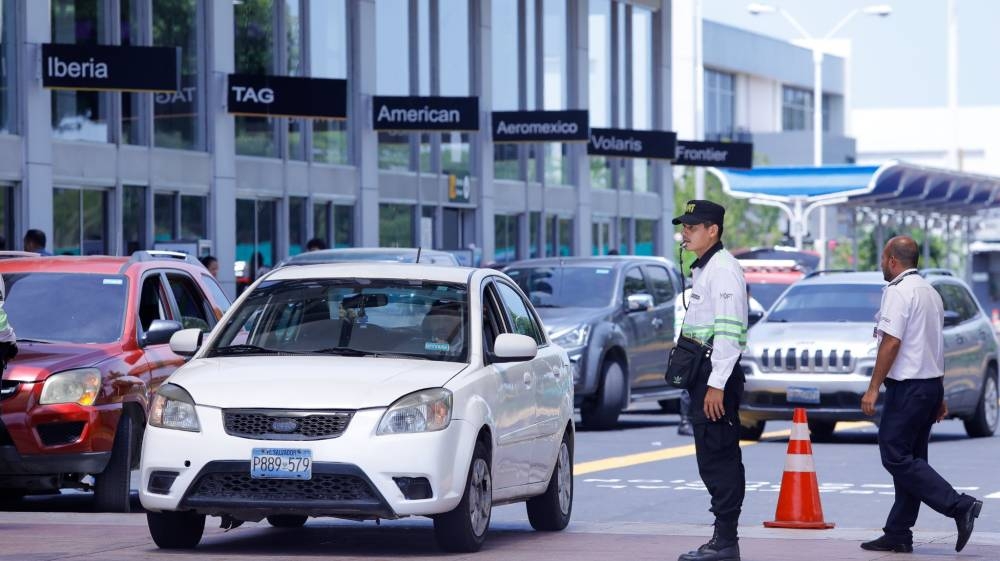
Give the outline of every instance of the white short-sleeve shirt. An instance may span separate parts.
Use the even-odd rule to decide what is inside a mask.
[[[912,268],[900,274],[884,289],[877,322],[876,335],[880,345],[883,332],[901,340],[900,350],[888,374],[888,378],[899,381],[914,379],[930,379],[944,376],[944,358],[943,325],[944,313],[942,300],[938,292]]]

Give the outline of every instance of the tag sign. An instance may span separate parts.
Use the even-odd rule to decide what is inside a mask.
[[[261,75],[229,74],[227,104],[229,113],[252,116],[289,117],[320,119],[343,120],[347,118],[347,80],[334,79]]]
[[[521,142],[587,142],[589,132],[588,128],[589,120],[587,110],[568,110],[564,111],[496,111],[492,113],[492,137],[494,142],[502,143]]]
[[[679,140],[677,144],[677,155],[674,163],[679,165],[723,167],[752,169],[753,153],[753,143],[738,143],[706,142]]]
[[[180,47],[143,47],[75,44],[42,44],[42,84],[44,88],[63,89],[81,89],[107,91],[168,92],[180,90]]]
[[[477,97],[419,97],[397,96],[374,96],[372,121],[374,130],[419,131],[479,131],[479,106]]]
[[[655,131],[591,128],[587,152],[589,155],[619,157],[659,159],[671,160],[675,157],[676,143],[676,133],[669,131]]]

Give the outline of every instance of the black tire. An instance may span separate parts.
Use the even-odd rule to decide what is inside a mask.
[[[123,411],[115,433],[110,459],[103,472],[95,476],[94,501],[94,509],[99,512],[130,512],[131,473],[133,449],[136,428],[130,416]]]
[[[835,421],[819,421],[809,420],[808,425],[810,432],[811,440],[817,442],[826,442],[831,440],[833,436],[837,422]]]
[[[740,440],[759,441],[763,433],[765,427],[766,421],[760,420],[756,421],[741,421],[740,428]]]
[[[997,430],[1000,419],[1000,411],[998,411],[998,387],[997,370],[995,366],[991,365],[987,369],[984,379],[983,388],[974,416],[964,420],[965,429],[968,435],[975,438],[992,436]]]
[[[562,531],[568,524],[572,515],[573,492],[573,457],[574,441],[572,432],[568,427],[561,442],[554,467],[545,492],[541,495],[529,499],[526,504],[529,521],[532,527],[538,531]]]
[[[453,511],[434,516],[434,528],[436,541],[441,549],[448,552],[470,553],[478,551],[484,543],[491,516],[492,504],[492,483],[489,454],[484,444],[480,442],[475,445],[463,497]]]
[[[272,515],[266,517],[270,525],[279,528],[298,528],[304,526],[308,518],[306,515],[297,515],[285,514],[283,515]]]
[[[618,361],[606,361],[602,367],[602,382],[598,393],[594,400],[584,404],[581,408],[581,421],[584,426],[595,429],[606,429],[615,427],[619,416],[624,406],[626,377],[624,369]]]
[[[157,546],[163,549],[189,549],[197,546],[204,532],[205,516],[189,511],[183,512],[147,512],[147,523],[152,539]]]

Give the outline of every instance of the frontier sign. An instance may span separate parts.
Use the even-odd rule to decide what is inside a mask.
[[[144,47],[71,44],[42,44],[42,83],[44,88],[110,91],[160,92],[173,92],[180,89],[180,47]]]
[[[752,168],[753,154],[753,143],[737,143],[705,142],[681,140],[677,142],[677,155],[674,163],[678,165],[722,167],[733,168]]]

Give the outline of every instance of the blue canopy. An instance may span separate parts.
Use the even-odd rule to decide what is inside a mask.
[[[738,198],[753,198],[784,202],[799,200],[805,203],[824,201],[835,201],[848,205],[957,214],[973,214],[980,210],[1000,205],[1000,178],[926,167],[895,161],[878,166],[842,165],[815,167],[758,167],[751,170],[723,169],[712,169],[720,179],[725,192]]]

